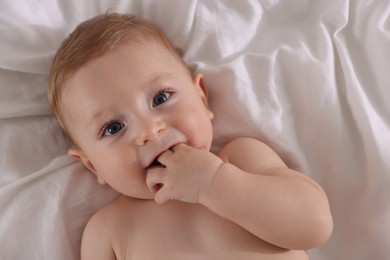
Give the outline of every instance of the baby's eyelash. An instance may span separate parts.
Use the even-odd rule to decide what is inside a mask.
[[[118,123],[121,127],[122,128],[118,130],[118,132],[125,126],[124,124],[117,120],[112,120],[104,124],[100,130],[98,136],[100,137],[98,138],[103,138],[107,135],[105,135],[108,128],[112,125],[116,123]],[[111,135],[113,135],[117,134],[115,133],[113,134]]]
[[[173,93],[176,91],[171,87],[161,87],[160,89],[156,94],[156,95],[162,93]]]
[[[110,121],[106,123],[100,128],[98,136],[99,138],[103,138],[104,136],[104,134],[106,130],[108,125],[114,121]]]
[[[151,104],[153,108],[164,104],[164,103],[170,99],[170,98],[174,93],[174,92],[173,88],[169,88],[166,87],[162,88],[157,92],[154,95],[152,99],[152,104]]]

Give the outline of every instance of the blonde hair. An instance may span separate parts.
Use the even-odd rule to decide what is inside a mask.
[[[61,107],[61,98],[64,87],[69,79],[83,66],[92,60],[102,56],[112,50],[131,39],[140,42],[150,39],[160,43],[183,64],[190,74],[189,68],[183,60],[173,45],[163,32],[156,25],[145,20],[131,15],[114,13],[107,13],[87,20],[78,25],[74,31],[65,39],[57,51],[52,64],[48,82],[48,99],[52,110],[63,129],[69,135],[64,124],[64,116]]]

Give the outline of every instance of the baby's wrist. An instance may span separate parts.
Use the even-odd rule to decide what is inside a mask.
[[[216,169],[210,178],[209,185],[207,185],[207,188],[202,190],[199,195],[199,203],[205,206],[207,206],[207,205],[211,198],[209,197],[213,196],[213,192],[212,191],[216,181],[218,175],[220,175],[223,170],[224,166],[224,165],[228,164],[226,163],[222,161],[221,162]]]

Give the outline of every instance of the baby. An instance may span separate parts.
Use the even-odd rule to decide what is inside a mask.
[[[82,259],[307,259],[305,250],[323,244],[329,237],[332,230],[332,219],[326,195],[320,186],[307,176],[288,168],[274,151],[262,142],[248,138],[241,138],[231,141],[216,154],[211,153],[213,113],[209,109],[205,81],[201,74],[193,74],[167,38],[159,28],[144,20],[132,16],[110,13],[93,18],[79,25],[71,35],[65,40],[55,56],[50,74],[48,95],[51,106],[61,125],[75,145],[68,153],[80,161],[96,176],[99,183],[108,185],[124,195],[95,214],[88,223],[83,234],[81,249]]]

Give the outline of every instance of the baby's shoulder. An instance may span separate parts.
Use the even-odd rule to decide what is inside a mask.
[[[228,159],[234,157],[250,157],[254,155],[255,154],[262,153],[266,153],[273,152],[271,148],[269,146],[262,142],[256,139],[247,137],[241,137],[232,140],[224,146],[218,154],[222,159]]]
[[[82,239],[81,252],[82,258],[89,259],[115,259],[115,250],[120,244],[122,230],[129,229],[131,222],[130,210],[126,211],[129,207],[125,207],[126,199],[121,197],[112,203],[104,207],[92,216],[85,227]]]
[[[253,138],[243,137],[242,138],[238,138],[231,141],[224,146],[218,154],[219,157],[224,161],[232,164],[243,170],[256,173],[257,172],[263,172],[270,168],[281,167],[285,167],[285,164],[272,148],[263,142]]]
[[[103,235],[107,237],[115,237],[119,230],[123,230],[125,224],[127,226],[132,223],[132,211],[133,213],[132,207],[131,198],[125,196],[121,196],[121,197],[104,207],[97,212],[92,216],[88,222],[84,233],[91,233],[91,235],[95,234]]]

